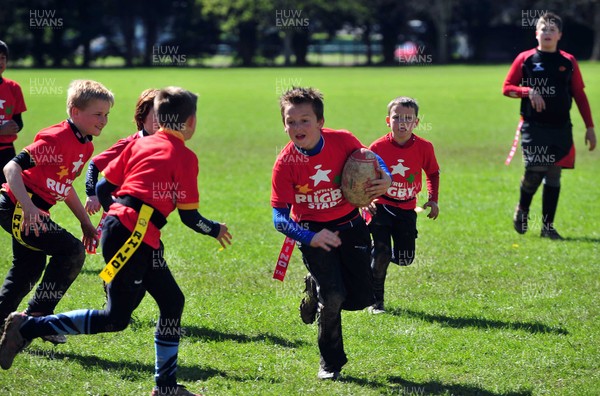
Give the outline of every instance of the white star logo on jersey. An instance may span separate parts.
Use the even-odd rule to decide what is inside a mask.
[[[534,71],[544,71],[545,69],[541,66],[542,64],[542,62],[536,63],[537,62],[532,63],[536,66],[531,70]]]
[[[330,179],[328,175],[331,171],[332,170],[321,170],[322,165],[318,165],[314,168],[318,171],[314,174],[315,175],[308,177],[314,181],[314,185],[315,187],[322,181],[326,182],[330,182]]]
[[[403,163],[404,161],[403,159],[399,159],[398,162],[398,164],[394,166],[392,166],[392,175],[396,174],[400,174],[401,176],[405,177],[405,172],[410,169],[409,167],[405,167]]]
[[[79,160],[75,162],[72,162],[73,166],[74,166],[72,172],[73,173],[78,173],[79,170],[84,163],[82,160],[83,154],[80,154],[79,156]]]
[[[4,100],[0,99],[0,109],[4,109],[4,103],[7,101],[5,100]]]

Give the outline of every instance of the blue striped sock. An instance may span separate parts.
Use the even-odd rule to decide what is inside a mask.
[[[159,339],[155,337],[155,350],[156,354],[155,377],[156,385],[160,387],[171,386],[177,385],[176,384],[177,357],[178,353],[179,341],[167,341]]]
[[[63,335],[91,334],[90,322],[93,316],[97,315],[97,311],[93,310],[82,309],[68,312],[62,314],[58,314],[39,317],[30,317],[23,325],[20,330],[24,338],[31,339],[47,335],[54,335],[58,334]]]

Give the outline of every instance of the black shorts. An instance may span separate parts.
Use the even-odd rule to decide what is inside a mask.
[[[314,248],[307,245],[299,245],[303,255],[303,260],[307,268],[319,285],[319,293],[326,301],[329,294],[344,295],[343,310],[358,310],[366,308],[374,303],[374,296],[372,286],[372,275],[370,267],[370,249],[371,245],[368,227],[360,215],[356,211],[356,217],[337,227],[329,223],[309,222],[303,222],[300,224],[316,233],[325,228],[333,232],[338,231],[342,244],[328,252],[321,248]]]
[[[369,225],[370,230],[373,237],[375,253],[376,255],[378,249],[390,249],[392,254],[391,261],[397,264],[411,262],[414,260],[415,250],[415,241],[418,235],[417,224],[417,213],[413,210],[406,210],[388,205],[376,204],[377,212],[373,217]]]
[[[568,157],[574,155],[573,146],[572,125],[569,123],[563,126],[556,126],[533,123],[524,120],[520,131],[522,136],[521,142],[523,158],[525,167],[561,165],[566,168],[572,168],[574,160],[570,161]]]

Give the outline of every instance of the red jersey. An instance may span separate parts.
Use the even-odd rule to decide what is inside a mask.
[[[104,175],[107,181],[119,187],[113,195],[118,197],[129,195],[139,199],[161,213],[166,218],[175,208],[186,210],[197,209],[199,205],[199,197],[197,180],[199,171],[197,158],[194,152],[185,146],[182,134],[175,131],[161,129],[153,135],[140,139],[135,139],[132,143],[128,144],[119,156],[108,164],[104,171]],[[115,202],[110,208],[108,214],[116,216],[127,229],[133,231],[139,214],[133,209]],[[160,245],[160,231],[154,224],[150,223],[143,241],[153,248],[158,249]]]
[[[376,203],[385,204],[407,210],[416,209],[417,201],[416,197],[422,188],[422,170],[428,175],[428,187],[430,199],[437,202],[438,189],[438,183],[429,183],[430,179],[435,179],[439,172],[439,166],[436,159],[432,143],[420,137],[413,134],[408,142],[401,146],[392,138],[394,133],[390,132],[372,143],[369,149],[381,157],[389,169],[392,175],[392,183],[385,194],[375,200]]]
[[[119,140],[112,146],[108,149],[97,155],[92,158],[92,160],[98,170],[101,171],[105,169],[109,163],[121,153],[129,143],[144,136],[143,131],[139,131],[127,137]]]
[[[0,89],[0,126],[12,119],[15,114],[19,114],[26,111],[26,107],[21,88],[18,83],[12,80],[4,78],[1,78]],[[0,150],[8,148],[11,146],[1,144],[4,143],[11,143],[17,139],[17,134],[13,135],[0,135]]]
[[[323,128],[322,135],[324,142],[323,148],[318,154],[311,156],[301,153],[290,141],[279,154],[274,165],[272,180],[271,206],[275,208],[283,208],[291,205],[291,218],[297,222],[306,220],[311,221],[326,222],[335,220],[348,214],[356,208],[344,198],[341,189],[341,177],[343,168],[347,159],[354,150],[364,147],[358,139],[348,131]]]
[[[93,144],[87,137],[83,137],[78,130],[74,130],[71,124],[66,120],[60,123],[41,130],[35,137],[34,142],[22,149],[28,153],[35,166],[22,172],[23,181],[28,190],[36,194],[49,204],[54,205],[58,201],[63,201],[70,192],[74,179],[81,174],[84,165],[89,159],[93,152]],[[16,200],[6,182],[3,187],[9,194],[14,202]]]

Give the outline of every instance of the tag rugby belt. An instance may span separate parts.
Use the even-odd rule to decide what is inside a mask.
[[[41,251],[41,249],[35,248],[31,246],[24,242],[21,235],[21,226],[23,219],[23,212],[22,207],[20,202],[16,201],[12,219],[12,234],[17,241],[22,245],[29,249],[36,251]],[[48,211],[52,206],[37,195],[32,193],[28,191],[28,194],[32,200],[35,206],[44,211]],[[10,201],[12,202],[9,195],[2,189],[2,194]]]
[[[141,200],[137,198],[130,195],[126,195],[124,196],[116,198],[115,202],[133,209],[139,213],[143,205],[151,206],[146,204]],[[159,229],[163,228],[167,224],[167,220],[158,210],[154,210],[151,216],[150,221]]]
[[[138,216],[135,227],[131,235],[112,258],[106,265],[99,275],[106,283],[110,283],[123,266],[127,263],[140,246],[143,240],[149,224],[151,222],[159,229],[163,227],[167,222],[165,217],[159,212],[149,205],[134,197],[128,195],[126,196],[117,198],[116,202],[125,206],[133,208],[138,212]]]

